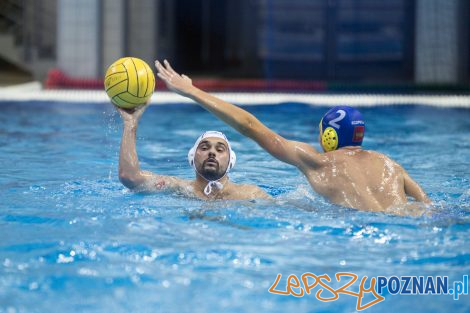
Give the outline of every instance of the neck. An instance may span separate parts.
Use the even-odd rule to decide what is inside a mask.
[[[203,177],[198,173],[196,173],[195,188],[198,192],[204,193],[204,189],[207,185],[209,181]],[[225,175],[219,180],[217,181],[226,186],[229,180],[227,175]],[[216,194],[220,192],[221,192],[221,190],[213,189],[212,194]]]
[[[360,146],[346,146],[339,149],[354,150],[359,150],[363,148]]]

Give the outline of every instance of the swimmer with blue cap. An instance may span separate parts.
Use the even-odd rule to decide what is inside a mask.
[[[236,162],[236,156],[226,136],[218,131],[206,131],[197,139],[194,145],[188,152],[188,162],[195,171],[196,175],[196,180],[186,180],[171,176],[166,176],[141,170],[136,150],[136,133],[139,120],[147,106],[145,105],[132,110],[119,108],[115,106],[123,119],[124,125],[120,151],[119,166],[119,179],[125,186],[134,191],[145,192],[155,192],[164,191],[187,196],[193,196],[205,200],[225,199],[232,200],[270,198],[261,188],[253,185],[242,185],[231,182],[227,174],[232,170]]]
[[[373,151],[363,150],[362,145],[366,127],[363,117],[357,109],[347,106],[338,106],[330,109],[320,121],[319,134],[319,141],[324,153],[320,153],[310,144],[286,139],[264,125],[256,117],[237,106],[224,101],[193,86],[191,79],[174,71],[170,64],[165,60],[164,65],[157,61],[155,63],[159,76],[166,84],[169,89],[196,102],[245,136],[253,140],[274,157],[297,168],[305,175],[314,191],[328,199],[333,203],[347,207],[367,211],[386,212],[405,215],[419,215],[424,213],[430,201],[423,189],[409,175],[401,166],[386,155]],[[414,198],[414,202],[409,202],[408,197]]]

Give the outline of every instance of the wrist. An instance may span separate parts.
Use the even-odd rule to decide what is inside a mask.
[[[199,97],[200,95],[203,91],[200,89],[194,86],[193,86],[188,90],[187,95],[187,97],[194,99]]]
[[[136,129],[138,124],[138,121],[136,120],[125,120],[124,123],[124,128],[131,129]]]

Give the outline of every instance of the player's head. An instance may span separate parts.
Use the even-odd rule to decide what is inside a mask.
[[[193,146],[188,153],[188,161],[198,174],[208,181],[217,181],[226,175],[234,166],[236,162],[236,154],[232,149],[228,140],[222,132],[214,131],[207,131],[198,138]]]
[[[354,108],[347,106],[336,106],[328,111],[323,117],[320,123],[320,144],[325,152],[331,151],[348,146],[360,146],[362,143],[365,131],[365,125],[361,113]]]

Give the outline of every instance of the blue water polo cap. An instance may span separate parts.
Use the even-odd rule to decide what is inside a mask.
[[[354,108],[347,106],[336,106],[328,111],[324,116],[320,122],[321,143],[325,151],[332,151],[347,146],[360,146],[362,143],[365,131],[365,124],[361,113]]]

